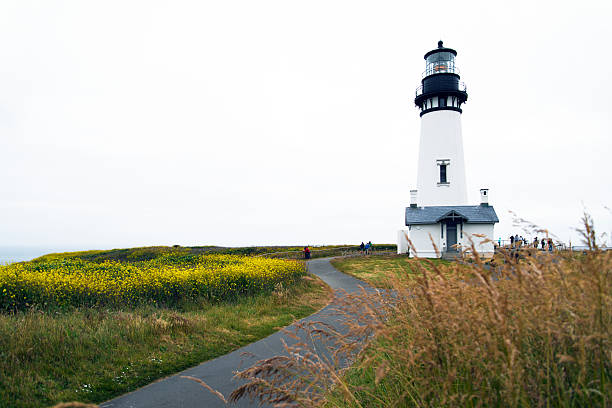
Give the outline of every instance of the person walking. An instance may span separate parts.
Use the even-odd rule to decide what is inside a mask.
[[[541,250],[543,251],[545,248],[545,240],[546,239],[542,238],[541,243]]]
[[[510,244],[512,248],[514,245],[514,236],[511,235],[510,238]]]
[[[549,239],[548,244],[548,250],[551,254],[553,251],[553,243],[552,239]]]
[[[370,243],[368,242],[365,246],[365,255],[368,255],[369,253],[370,247]]]
[[[304,259],[309,259],[311,258],[311,254],[310,250],[308,246],[304,247]]]
[[[501,237],[499,237],[498,240],[498,247],[501,247]]]
[[[533,243],[534,248],[537,249],[538,247],[538,245],[539,241],[537,237],[535,237]]]
[[[373,245],[371,241],[368,242],[369,248],[370,253],[372,253],[374,248],[373,249]]]
[[[360,246],[360,252],[363,254],[364,253],[365,245],[363,241]]]

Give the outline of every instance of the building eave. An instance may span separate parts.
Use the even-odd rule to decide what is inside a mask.
[[[464,224],[494,224],[499,222],[496,212],[492,206],[429,206],[425,207],[406,207],[405,222],[405,226],[418,225],[433,225],[441,223],[450,216],[453,218],[461,219]]]
[[[406,224],[406,226],[419,225],[437,225],[444,222],[444,220],[439,220],[441,221],[433,222],[434,223],[428,222],[413,222],[409,224]],[[482,225],[495,224],[499,222],[499,221],[476,222],[475,222],[465,221],[464,224]]]

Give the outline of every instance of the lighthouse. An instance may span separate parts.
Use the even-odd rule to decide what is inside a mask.
[[[466,87],[462,82],[456,60],[457,52],[453,49],[445,47],[440,40],[437,47],[425,54],[425,70],[422,75],[421,84],[417,89],[414,101],[420,113],[421,123],[416,189],[410,191],[411,201],[405,212],[405,228],[398,233],[398,253],[408,253],[412,256],[429,257],[454,257],[470,246],[473,241],[479,254],[490,257],[494,251],[492,240],[494,224],[499,221],[493,207],[489,205],[487,188],[480,189],[481,201],[479,205],[468,205],[461,119],[463,105],[468,99]],[[473,238],[476,234],[490,239]],[[412,245],[411,251],[408,239]]]
[[[425,54],[426,65],[421,84],[416,90],[415,104],[420,109],[421,127],[418,162],[417,185],[420,203],[424,205],[467,205],[467,194],[461,123],[462,105],[466,102],[468,97],[465,86],[460,80],[460,75],[455,63],[457,51],[443,46],[443,41],[438,41],[438,48]]]

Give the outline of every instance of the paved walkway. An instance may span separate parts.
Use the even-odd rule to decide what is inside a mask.
[[[273,357],[283,352],[282,338],[289,344],[297,342],[281,332],[277,332],[263,339],[232,352],[146,386],[135,391],[101,404],[102,408],[156,408],[160,407],[171,408],[192,408],[225,407],[226,405],[218,398],[193,381],[179,377],[183,375],[193,376],[201,379],[227,397],[240,383],[233,379],[234,372],[239,369],[248,367],[261,359]],[[368,287],[365,283],[338,271],[330,265],[329,258],[309,260],[308,267],[309,272],[318,276],[332,288],[336,294],[341,294],[343,290],[349,293],[359,290],[359,286]],[[338,319],[330,310],[334,305],[332,303],[319,312],[301,320],[301,322],[320,321],[339,327],[341,323]],[[255,407],[257,403],[250,403],[247,398],[229,406],[236,407]],[[245,357],[244,353],[248,353],[255,357]]]

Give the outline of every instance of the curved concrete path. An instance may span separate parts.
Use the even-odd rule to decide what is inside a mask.
[[[259,360],[272,357],[283,352],[282,339],[289,344],[293,344],[297,341],[289,337],[281,331],[232,352],[148,385],[133,392],[116,398],[100,405],[104,408],[159,408],[163,407],[190,408],[227,407],[251,407],[258,406],[256,402],[251,402],[246,398],[234,404],[225,404],[217,397],[192,380],[185,379],[179,377],[184,375],[199,378],[227,397],[241,383],[233,378],[235,371],[248,367]],[[340,295],[344,292],[351,293],[369,285],[357,279],[337,271],[329,262],[330,258],[313,259],[307,263],[309,272],[318,276],[333,289],[336,295]],[[300,322],[321,321],[340,329],[342,324],[337,315],[332,312],[334,301],[322,310],[300,321]]]

